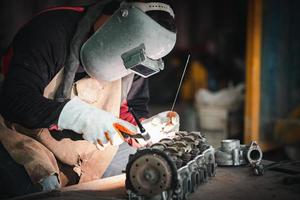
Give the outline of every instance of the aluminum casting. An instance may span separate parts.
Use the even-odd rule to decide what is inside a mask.
[[[250,145],[241,145],[239,140],[231,139],[227,139],[229,140],[224,140],[221,142],[221,146],[215,153],[216,163],[220,166],[238,166],[242,165],[249,164],[254,167],[260,164],[263,155],[261,149],[258,144],[254,141],[251,142]]]
[[[143,200],[147,199],[154,200],[176,199],[181,200],[186,199],[189,194],[194,192],[198,186],[206,182],[208,178],[215,176],[216,166],[214,154],[215,152],[213,147],[207,144],[206,139],[198,132],[189,132],[181,131],[176,133],[175,137],[171,139],[167,138],[163,139],[149,147],[139,149],[136,154],[131,155],[126,170],[126,187],[129,199],[134,200]]]

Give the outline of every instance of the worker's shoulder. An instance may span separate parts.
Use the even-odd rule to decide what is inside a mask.
[[[23,26],[18,32],[14,40],[30,41],[32,42],[40,40],[46,40],[57,39],[67,40],[71,39],[75,31],[78,22],[82,17],[84,12],[79,12],[75,10],[65,9],[53,9],[47,10],[41,12],[36,15]]]
[[[81,18],[84,13],[84,10],[80,11],[78,11],[74,9],[70,9],[62,7],[63,8],[55,8],[42,11],[32,18],[31,22],[28,23],[34,24],[37,23],[38,25],[51,26],[56,26],[61,25],[65,27],[66,28],[71,28],[77,25],[78,22]]]

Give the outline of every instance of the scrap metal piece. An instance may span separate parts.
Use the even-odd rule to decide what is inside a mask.
[[[249,145],[242,145],[240,144],[240,140],[234,140],[228,139],[230,140],[223,140],[221,143],[221,147],[216,151],[215,155],[216,161],[219,166],[238,166],[242,165],[249,164],[253,167],[259,165],[262,159],[263,154],[262,153],[261,149],[258,144],[254,141]]]
[[[206,150],[199,155],[195,158],[187,163],[186,165],[179,169],[178,170],[178,182],[179,184],[173,195],[173,199],[177,199],[181,200],[183,199],[187,199],[188,195],[194,192],[195,192],[196,188],[202,184],[206,182],[207,182],[209,177],[214,177],[216,172],[216,166],[214,155],[214,149],[211,145],[210,148]]]
[[[138,150],[136,154],[130,155],[128,163],[126,169],[126,188],[130,190],[129,195],[129,197],[133,195],[138,195],[144,197],[148,197],[160,195],[165,191],[177,186],[177,172],[175,164],[165,152],[158,149],[153,149],[147,148],[145,149]]]
[[[173,139],[163,139],[149,147],[138,150],[136,154],[130,156],[128,164],[126,168],[126,187],[129,199],[136,200],[143,200],[147,199],[152,200],[157,200],[176,199],[181,200],[186,199],[189,194],[195,191],[198,186],[206,182],[208,178],[215,176],[216,168],[216,164],[214,156],[215,152],[213,147],[207,144],[205,138],[198,132],[191,133],[185,132],[178,132]]]
[[[162,143],[155,143],[151,145],[150,148],[163,150],[167,148],[167,145],[166,145]]]
[[[169,138],[166,138],[162,139],[158,142],[164,144],[168,146],[175,144],[173,143],[175,142],[171,139]]]
[[[144,196],[149,196],[159,194],[165,190],[171,187],[172,177],[171,168],[167,160],[160,154],[161,152],[153,154],[148,152],[142,156],[136,159],[132,164],[130,171],[131,176],[129,178],[132,185],[136,190],[137,194]],[[143,150],[146,151],[148,150]]]
[[[256,141],[252,141],[249,147],[248,146],[247,156],[247,160],[252,166],[259,165],[262,159],[263,155],[262,151],[258,144],[257,145]]]

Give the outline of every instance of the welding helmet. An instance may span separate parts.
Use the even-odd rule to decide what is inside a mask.
[[[109,20],[96,31],[82,46],[80,52],[81,61],[84,68],[88,75],[98,80],[113,81],[121,78],[133,72],[143,77],[148,77],[164,69],[164,64],[162,58],[172,50],[176,41],[176,33],[165,28],[145,13],[148,11],[159,11],[168,12],[174,19],[174,13],[171,7],[167,4],[154,2],[150,3],[133,2],[133,3],[122,2],[119,9],[111,16]]]

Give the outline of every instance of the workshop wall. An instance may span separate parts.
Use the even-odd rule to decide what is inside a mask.
[[[8,47],[17,31],[37,13],[43,10],[51,7],[60,6],[73,6],[88,5],[96,0],[41,0],[43,1],[37,0],[2,0],[0,3],[0,56],[4,53]]]
[[[283,1],[281,0],[265,0],[264,3],[263,37],[261,83],[262,81],[261,92],[261,138],[265,141],[275,141],[280,144],[294,144],[300,141],[300,127],[299,123],[300,113],[300,61],[299,57],[300,49],[300,28],[299,24],[300,14],[298,10],[300,6],[300,2],[296,0]]]
[[[151,86],[151,91],[156,94],[151,98],[151,103],[156,104],[170,104],[174,98],[178,84],[188,53],[191,53],[191,61],[198,61],[207,72],[208,76],[207,88],[214,91],[227,87],[230,83],[237,84],[244,81],[245,67],[245,57],[247,5],[247,1],[233,0],[191,0],[187,1],[176,1],[175,7],[178,37],[176,46],[172,53],[167,56],[165,60],[167,68],[158,75],[150,78]],[[193,97],[187,97],[189,102],[194,100],[195,91],[191,94]],[[188,68],[186,80],[190,78],[188,74],[194,69]]]

